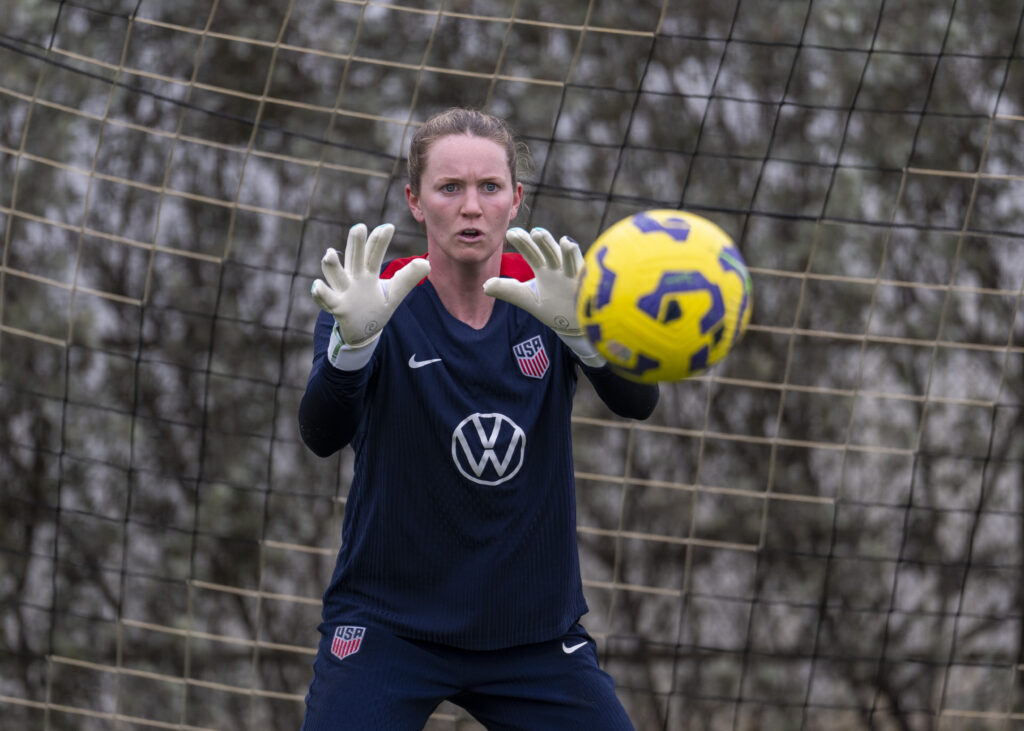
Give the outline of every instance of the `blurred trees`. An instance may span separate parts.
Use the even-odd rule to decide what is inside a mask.
[[[508,117],[529,143],[535,161],[522,220],[589,241],[613,221],[641,207],[688,207],[717,221],[735,237],[755,277],[754,323],[738,351],[709,378],[664,386],[658,413],[644,426],[613,422],[583,383],[576,407],[580,542],[593,630],[639,728],[939,728],[939,709],[1001,714],[1019,708],[1022,442],[1020,438],[1024,270],[1021,19],[1022,3],[773,3],[571,3],[453,2],[415,7],[320,1],[270,9],[245,3],[17,0],[0,43],[0,325],[0,696],[217,728],[294,728],[308,676],[320,594],[331,572],[351,466],[348,452],[321,462],[298,444],[293,415],[308,369],[314,308],[306,293],[322,252],[358,220],[396,222],[395,255],[421,251],[424,243],[401,195],[410,124],[449,104],[484,106]],[[0,701],[18,727],[106,727],[79,715]],[[257,696],[226,692],[216,684],[259,689]]]

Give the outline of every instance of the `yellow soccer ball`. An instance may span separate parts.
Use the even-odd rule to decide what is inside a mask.
[[[581,328],[614,370],[623,376],[638,382],[678,381],[704,372],[724,358],[743,335],[750,320],[752,308],[752,281],[738,248],[722,229],[703,217],[684,211],[659,209],[641,212],[619,221],[603,232],[586,252],[575,298]]]

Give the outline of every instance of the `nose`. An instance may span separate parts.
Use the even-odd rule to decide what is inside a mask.
[[[466,188],[466,193],[463,199],[462,208],[463,215],[472,216],[479,216],[482,212],[482,208],[480,204],[480,199],[479,192],[473,187]]]

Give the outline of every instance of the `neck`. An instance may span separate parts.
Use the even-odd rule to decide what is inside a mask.
[[[501,258],[500,254],[484,262],[454,262],[443,257],[431,258],[431,271],[429,277],[442,303],[452,316],[476,329],[482,328],[489,320],[495,300],[484,293],[482,287],[485,280],[499,275]]]

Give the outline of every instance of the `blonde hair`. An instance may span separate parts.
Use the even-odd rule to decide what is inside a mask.
[[[408,161],[408,176],[410,188],[414,194],[419,195],[421,179],[427,155],[434,142],[446,136],[466,134],[490,140],[504,148],[513,185],[518,182],[521,169],[529,166],[529,151],[525,144],[517,141],[515,135],[508,124],[498,117],[474,109],[455,107],[431,116],[416,132],[411,140]]]

